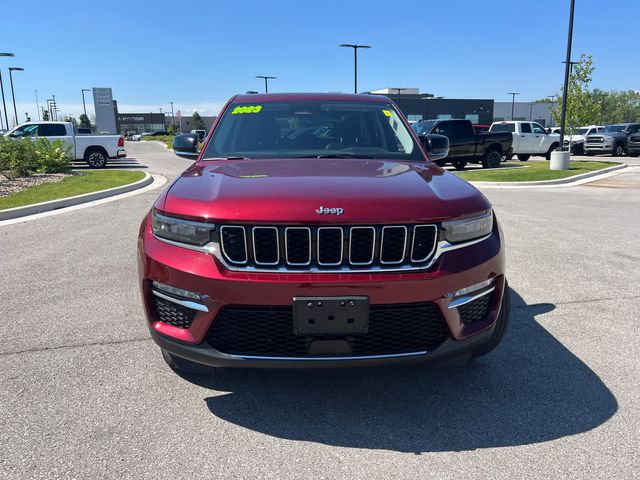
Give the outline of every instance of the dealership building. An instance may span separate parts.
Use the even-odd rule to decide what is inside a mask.
[[[175,131],[188,132],[193,129],[193,116],[173,116],[162,113],[119,113],[118,111],[116,120],[117,128],[120,134],[151,132],[168,130],[173,125]],[[216,117],[214,116],[200,116],[203,122],[207,131],[209,131]]]
[[[539,123],[544,127],[554,126],[554,124],[550,109],[552,103],[536,102],[516,102],[512,104],[512,102],[494,102],[493,111],[493,121],[500,121],[510,120],[521,121],[533,121]],[[513,104],[513,118],[511,116]]]
[[[420,93],[418,88],[386,88],[369,92],[373,94],[385,95],[392,99],[410,122],[429,119],[468,119],[475,124],[490,124],[493,120],[494,99],[452,99],[439,97],[426,93]]]

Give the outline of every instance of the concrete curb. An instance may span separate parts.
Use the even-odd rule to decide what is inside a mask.
[[[72,206],[90,202],[130,192],[150,185],[154,180],[153,176],[144,171],[146,177],[136,182],[113,188],[60,199],[0,211],[0,221],[8,220],[41,213]]]
[[[561,179],[539,181],[519,182],[491,182],[467,181],[476,187],[489,188],[532,188],[555,187],[566,187],[580,185],[594,181],[619,173],[618,171],[627,168],[629,164],[621,164],[599,170]]]

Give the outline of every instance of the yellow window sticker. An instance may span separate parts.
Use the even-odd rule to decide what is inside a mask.
[[[261,105],[242,105],[244,106],[239,106],[235,107],[233,111],[230,113],[235,114],[239,114],[258,113],[262,110],[263,106]]]
[[[392,114],[390,110],[384,109],[381,111],[383,112],[385,116],[390,117],[392,116]]]

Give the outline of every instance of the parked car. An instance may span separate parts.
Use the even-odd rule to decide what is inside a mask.
[[[560,127],[548,127],[547,130],[548,133],[553,134],[561,134],[562,128]]]
[[[198,136],[200,142],[202,142],[205,140],[207,132],[204,130],[197,129],[195,130],[191,130],[190,133],[195,134]]]
[[[169,132],[165,131],[155,131],[153,132],[148,134],[148,136],[154,137],[161,136],[170,136]]]
[[[640,129],[640,124],[636,123],[625,123],[621,124],[609,125],[605,127],[598,133],[587,136],[585,143],[585,151],[586,155],[590,156],[598,154],[609,154],[617,157],[621,156],[627,151],[628,137],[633,134],[637,133]]]
[[[124,147],[124,138],[120,135],[107,135],[103,134],[95,135],[77,135],[72,122],[41,121],[43,122],[27,122],[16,127],[4,135],[8,138],[19,139],[33,137],[47,137],[50,141],[61,140],[71,146],[71,155],[77,160],[84,160],[92,168],[101,168],[105,167],[109,159],[126,157],[127,153]]]
[[[504,263],[503,237],[490,203],[475,187],[431,162],[395,104],[383,95],[307,94],[237,95],[226,104],[203,152],[197,154],[192,134],[176,136],[173,147],[178,155],[197,159],[157,200],[139,228],[138,269],[148,328],[168,364],[177,371],[198,371],[202,365],[248,367],[320,367],[450,361],[459,364],[492,351],[501,341],[508,323],[510,306]],[[303,134],[287,141],[291,128],[307,129],[311,125],[324,135]],[[446,138],[434,135],[431,146],[443,145]]]
[[[132,141],[139,141],[144,137],[151,134],[149,133],[151,132],[142,132],[142,133],[130,135],[132,136],[130,137]]]
[[[511,132],[513,139],[512,153],[517,155],[518,159],[522,161],[526,161],[532,156],[544,156],[549,161],[552,151],[559,147],[560,135],[548,133],[543,126],[536,122],[520,121],[503,121],[493,123],[490,128],[490,132]]]
[[[482,124],[474,124],[473,127],[476,134],[481,133],[485,133],[489,131],[490,125]]]
[[[630,157],[636,157],[640,156],[640,132],[630,135],[628,139],[628,145],[627,150]]]
[[[605,126],[593,125],[588,126],[577,128],[572,130],[571,134],[564,138],[564,145],[565,149],[569,147],[572,154],[577,155],[584,155],[585,150],[584,145],[587,135],[594,134],[600,132]]]
[[[418,135],[435,134],[443,135],[449,138],[450,148],[448,159],[437,162],[442,167],[448,160],[458,170],[462,169],[469,163],[481,163],[484,168],[494,168],[499,166],[502,159],[511,154],[512,138],[510,134],[505,132],[476,134],[471,121],[463,119],[450,119],[448,120],[422,120],[411,125],[412,130]]]

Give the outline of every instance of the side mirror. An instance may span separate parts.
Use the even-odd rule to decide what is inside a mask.
[[[190,134],[183,134],[175,136],[173,143],[173,149],[175,154],[183,158],[194,159],[194,160],[199,156],[198,147],[198,135],[189,133]]]
[[[419,138],[430,160],[435,161],[441,160],[447,157],[449,153],[450,145],[449,138],[443,135],[431,134],[421,135]]]
[[[21,130],[17,130],[9,134],[9,137],[14,138],[18,138],[23,136],[24,134],[25,133]]]

